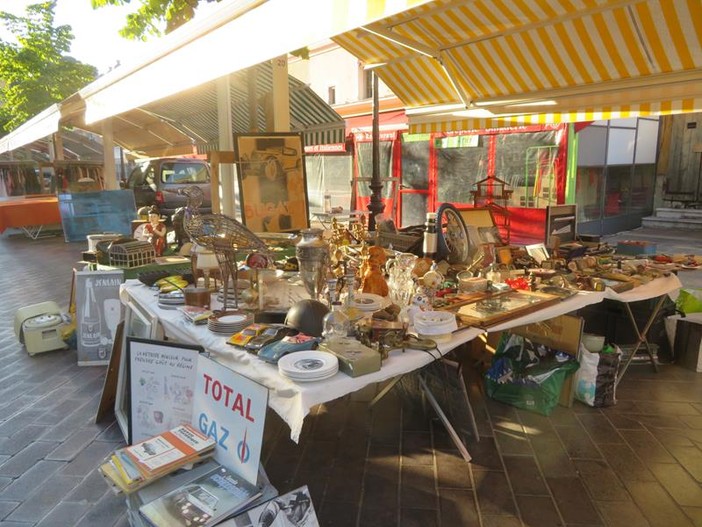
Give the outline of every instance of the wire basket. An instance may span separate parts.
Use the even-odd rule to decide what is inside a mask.
[[[380,231],[378,235],[378,245],[385,248],[392,246],[393,249],[401,252],[405,252],[414,247],[416,243],[421,243],[422,237],[414,234],[392,233],[393,232]]]
[[[109,257],[111,266],[126,268],[130,268],[137,267],[154,263],[155,259],[155,251],[154,247],[150,242],[144,241],[133,241],[116,244],[112,243],[109,249]]]

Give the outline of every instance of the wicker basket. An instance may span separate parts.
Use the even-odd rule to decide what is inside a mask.
[[[380,231],[378,235],[378,244],[385,248],[389,248],[391,245],[394,250],[403,252],[407,251],[417,243],[421,241],[423,237],[413,234],[393,233],[384,231]]]

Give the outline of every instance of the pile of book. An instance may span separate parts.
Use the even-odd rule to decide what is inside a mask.
[[[146,527],[209,526],[215,524],[278,496],[277,490],[271,484],[261,466],[260,468],[257,485],[253,485],[213,460],[209,460],[189,470],[178,471],[162,478],[154,483],[127,495],[127,502],[129,521],[132,527]]]
[[[206,324],[209,318],[213,313],[210,309],[198,306],[186,305],[176,308],[182,313],[186,320],[196,325],[202,325]]]
[[[149,484],[165,475],[184,467],[205,460],[214,454],[215,443],[214,439],[205,436],[190,425],[184,424],[158,435],[135,444],[117,450],[100,466],[99,470],[114,491],[128,494]]]

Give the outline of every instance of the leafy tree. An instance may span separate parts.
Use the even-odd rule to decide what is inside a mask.
[[[54,103],[62,101],[95,79],[97,74],[96,68],[82,63],[67,55],[73,38],[71,27],[67,25],[54,27],[54,12],[57,0],[54,0],[27,6],[26,16],[16,16],[0,10],[0,21],[14,37],[15,42],[0,41],[0,78],[2,82],[0,86],[0,129],[9,132]]]
[[[134,13],[128,14],[126,24],[120,31],[120,35],[129,39],[146,41],[151,35],[156,37],[169,33],[194,17],[195,10],[201,2],[217,2],[221,0],[139,0],[140,6]],[[98,8],[108,5],[129,5],[132,0],[91,0],[92,8]],[[165,22],[165,31],[160,30]]]

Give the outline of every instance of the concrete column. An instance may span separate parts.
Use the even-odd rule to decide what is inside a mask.
[[[102,121],[103,162],[103,178],[105,190],[118,190],[120,187],[117,179],[114,152],[114,144],[112,124],[112,119],[109,118]]]
[[[231,112],[231,98],[229,86],[229,77],[225,76],[217,79],[217,106],[219,141],[219,147],[220,151],[233,151],[233,128]],[[232,217],[236,216],[235,183],[235,166],[231,163],[219,164],[219,172],[218,176],[219,182],[218,188],[212,187],[212,193],[217,192],[220,198],[219,202],[221,205],[221,212]],[[215,213],[220,211],[213,210]]]

